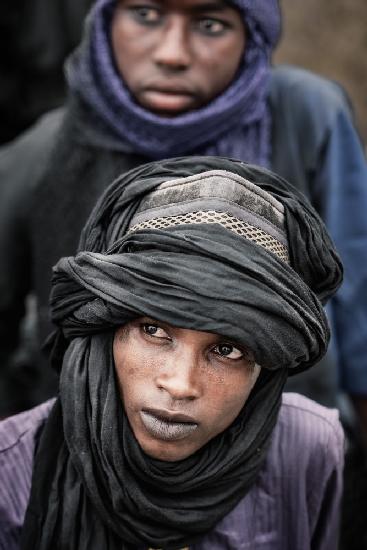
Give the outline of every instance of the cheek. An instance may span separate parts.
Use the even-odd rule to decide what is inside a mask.
[[[239,67],[243,57],[244,51],[244,45],[232,41],[222,47],[220,52],[217,53],[218,58],[222,61],[218,63],[223,79],[223,74],[228,80],[232,80],[236,73]]]
[[[141,400],[143,396],[148,394],[151,390],[155,370],[159,367],[155,360],[138,351],[140,346],[127,343],[122,347],[117,341],[114,346],[115,370],[119,386],[120,394],[127,408],[133,407],[136,402]]]
[[[201,55],[197,55],[197,68],[206,84],[209,93],[213,96],[225,90],[232,81],[235,76],[242,59],[243,53],[243,49],[231,44],[217,45],[217,48],[210,48],[207,45],[201,49]]]
[[[249,395],[254,384],[254,379],[250,373],[225,373],[227,374],[213,376],[208,382],[207,389],[207,393],[208,417],[218,415],[217,423],[220,430],[225,429],[237,416],[243,407]]]
[[[134,71],[136,61],[141,57],[142,43],[142,38],[139,33],[133,30],[129,24],[124,21],[122,17],[118,18],[113,22],[111,31],[112,43],[112,47],[116,63],[120,72],[124,79],[129,79]]]
[[[125,13],[121,13],[117,11],[112,22],[111,31],[112,45],[115,56],[118,57],[127,64],[132,64],[137,59],[147,58],[155,44],[159,43],[160,33],[147,29],[140,25],[133,22]]]

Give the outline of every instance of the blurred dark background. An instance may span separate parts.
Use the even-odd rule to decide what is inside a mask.
[[[65,90],[62,69],[64,58],[75,46],[79,40],[83,18],[93,0],[2,0],[0,10],[0,144],[9,141],[32,123],[43,113],[59,105],[63,100]]]

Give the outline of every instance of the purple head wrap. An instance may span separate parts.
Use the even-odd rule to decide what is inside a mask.
[[[268,166],[270,159],[270,116],[266,103],[271,53],[280,35],[280,15],[278,0],[234,0],[233,2],[242,12],[249,35],[244,54],[244,58],[236,78],[222,94],[200,109],[171,118],[162,117],[139,106],[129,92],[115,66],[110,40],[110,27],[116,0],[98,0],[88,18],[85,40],[68,62],[67,73],[70,90],[91,108],[96,118],[103,123],[104,131],[108,133],[108,142],[114,141],[114,147],[121,151],[138,153],[154,159],[191,154],[220,155]]]

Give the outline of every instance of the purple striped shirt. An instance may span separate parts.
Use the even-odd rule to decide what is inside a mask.
[[[215,529],[204,537],[201,542],[191,546],[191,550],[335,550],[337,546],[339,514],[342,480],[343,456],[343,434],[337,412],[323,407],[297,394],[284,394],[282,406],[266,460],[256,482],[250,491],[230,513],[216,525]],[[51,400],[32,410],[10,418],[0,423],[0,550],[18,550],[20,533],[29,496],[36,435],[49,414],[53,401]]]

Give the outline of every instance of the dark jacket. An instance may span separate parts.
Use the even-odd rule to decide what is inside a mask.
[[[24,296],[32,289],[37,296],[40,319],[39,340],[43,340],[49,331],[48,309],[51,269],[60,257],[75,254],[80,232],[97,198],[109,183],[121,173],[149,159],[129,154],[124,154],[91,143],[80,125],[81,114],[73,103],[46,116],[26,135],[0,152],[0,253],[3,260],[0,270],[0,348],[2,356],[0,378],[8,380],[17,369],[10,358],[18,343],[19,322],[24,312]],[[367,370],[364,365],[367,354],[367,210],[367,170],[362,148],[354,128],[348,103],[339,86],[300,69],[280,66],[273,71],[269,95],[269,102],[272,118],[272,169],[290,181],[308,196],[326,222],[346,266],[346,281],[333,303],[331,318],[337,338],[336,354],[345,388],[367,394]],[[336,394],[337,372],[327,360],[316,372],[299,376],[302,392],[328,405],[332,404]],[[49,383],[48,368],[43,366],[40,375],[31,376],[28,386],[42,388],[41,394],[27,402],[27,407],[51,396],[57,386]],[[6,390],[7,396],[11,396],[11,390]]]

